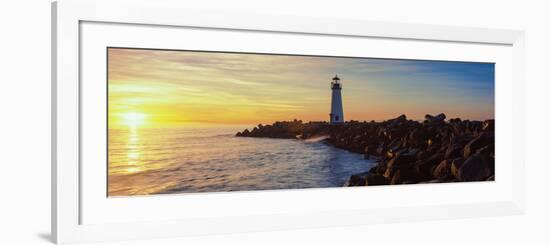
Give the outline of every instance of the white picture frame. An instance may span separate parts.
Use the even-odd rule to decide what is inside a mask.
[[[285,16],[274,16],[185,10],[185,2],[136,0],[131,1],[85,0],[60,0],[52,4],[52,212],[52,238],[58,244],[85,242],[161,238],[194,235],[346,225],[388,223],[395,222],[520,214],[524,212],[524,80],[524,35],[523,31],[380,22]],[[82,94],[88,91],[82,91],[82,29],[83,23],[107,23],[214,30],[294,34],[332,37],[367,38],[394,40],[426,41],[451,44],[456,43],[506,47],[509,52],[506,81],[500,76],[502,93],[497,91],[497,108],[499,99],[509,101],[506,111],[501,112],[497,109],[497,117],[509,119],[497,131],[497,143],[505,140],[514,151],[499,150],[508,155],[507,179],[497,180],[501,194],[491,199],[474,198],[460,202],[423,203],[395,204],[399,199],[381,201],[379,204],[387,203],[389,207],[371,206],[332,210],[320,208],[314,209],[310,212],[302,210],[278,210],[275,202],[259,213],[219,213],[208,216],[165,218],[152,221],[127,219],[95,221],[89,224],[83,221],[83,206],[92,207],[98,201],[85,198],[82,178],[89,175],[87,169],[82,167],[82,119]],[[269,199],[258,200],[283,200],[315,193],[335,197],[347,198],[363,191],[358,188],[353,190],[347,189],[322,189],[272,192],[268,194],[261,192],[236,193],[206,196],[205,200],[212,202],[243,198],[253,199],[262,195]],[[466,183],[466,185],[432,185],[420,187],[401,186],[394,191],[399,195],[434,188],[432,193],[444,193],[452,189],[467,192],[473,189],[479,189],[479,196],[494,186],[484,186],[479,183]],[[173,208],[172,203],[182,196],[173,196],[156,200],[158,207]],[[386,192],[384,187],[372,189],[376,192]],[[498,133],[506,130],[509,134]]]

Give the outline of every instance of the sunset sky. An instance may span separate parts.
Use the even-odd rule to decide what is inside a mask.
[[[345,120],[385,120],[405,113],[410,119],[422,119],[426,113],[435,114],[443,112],[450,118],[456,117],[479,120],[494,118],[494,64],[354,58],[346,58],[198,52],[108,48],[109,126],[114,127],[139,126],[150,127],[181,126],[195,124],[270,124],[276,121],[299,119],[306,121],[327,121],[330,108],[330,82],[336,73],[341,78]]]

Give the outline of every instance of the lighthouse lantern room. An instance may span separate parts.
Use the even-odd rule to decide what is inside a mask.
[[[331,86],[332,91],[331,104],[331,113],[329,114],[330,118],[330,124],[332,125],[339,124],[343,124],[344,122],[343,108],[341,91],[342,89],[342,84],[340,83],[340,79],[337,75],[332,79]]]

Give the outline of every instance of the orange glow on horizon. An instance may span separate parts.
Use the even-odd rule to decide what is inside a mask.
[[[398,61],[368,60],[369,64],[363,64],[366,59],[361,59],[221,53],[109,48],[108,53],[109,77],[108,81],[109,93],[109,127],[119,128],[174,127],[189,125],[220,124],[270,124],[276,121],[292,120],[315,121],[327,121],[330,108],[330,79],[337,73],[342,79],[343,88],[342,92],[345,120],[384,120],[404,114],[410,119],[422,119],[425,114],[445,113],[450,118],[457,117],[474,120],[482,120],[494,117],[494,98],[489,90],[489,96],[471,94],[468,89],[473,86],[454,81],[459,76],[447,77],[423,77],[427,73],[417,67]],[[413,75],[419,70],[417,78]]]

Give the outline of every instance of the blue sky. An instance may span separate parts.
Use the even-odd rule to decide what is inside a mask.
[[[127,49],[109,49],[109,105],[111,114],[142,113],[153,121],[174,124],[191,122],[212,123],[271,123],[278,120],[301,119],[305,121],[327,120],[330,107],[330,82],[336,73],[341,78],[345,120],[384,120],[405,114],[411,119],[422,119],[425,114],[445,113],[450,118],[459,117],[463,119],[480,120],[494,118],[494,64],[460,62],[326,57],[204,52]]]

